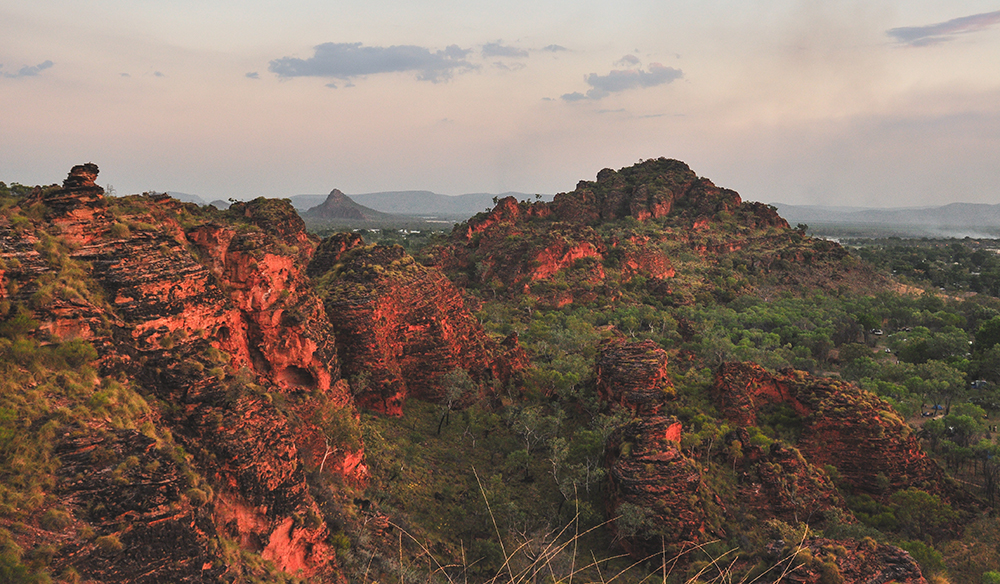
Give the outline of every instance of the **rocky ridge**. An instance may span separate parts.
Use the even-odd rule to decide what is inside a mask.
[[[95,183],[96,165],[76,166],[61,188],[38,189],[0,218],[1,351],[18,322],[38,322],[31,335],[46,346],[73,348],[82,339],[95,347],[101,380],[82,402],[97,414],[65,425],[66,411],[50,416],[58,461],[50,500],[24,519],[23,546],[55,537],[59,558],[50,565],[97,582],[250,581],[255,565],[316,582],[344,582],[344,513],[329,506],[333,491],[360,492],[370,478],[358,408],[400,417],[409,397],[439,403],[438,435],[450,409],[475,404],[483,409],[464,419],[466,436],[488,440],[501,400],[516,401],[523,371],[532,365],[516,335],[488,335],[474,314],[483,298],[528,297],[516,310],[616,301],[628,293],[665,306],[698,302],[698,280],[738,271],[768,274],[821,273],[855,270],[839,246],[812,240],[790,227],[767,206],[741,202],[739,195],[698,177],[681,162],[658,159],[617,171],[606,170],[550,203],[519,203],[509,198],[463,225],[418,262],[399,247],[368,245],[355,233],[316,240],[287,201],[256,199],[220,212],[153,194],[109,200]],[[835,467],[849,489],[878,498],[914,483],[941,496],[952,486],[927,458],[890,407],[855,387],[789,370],[773,374],[751,364],[724,364],[708,394],[723,418],[679,407],[668,353],[653,341],[635,342],[607,328],[597,349],[592,387],[607,412],[626,412],[599,451],[607,472],[605,505],[615,540],[637,559],[742,535],[741,526],[768,520],[781,527],[855,521],[823,465]],[[924,582],[914,561],[901,549],[865,541],[805,538],[786,581],[825,582],[833,575],[874,582]],[[401,549],[405,519],[378,511],[380,502],[358,497],[352,504],[385,550]],[[556,462],[554,441],[528,435],[521,458],[499,459],[497,479],[514,466],[524,483],[549,479],[526,471],[533,459],[551,455],[554,480],[571,475]],[[456,397],[446,379],[453,372],[466,373],[476,389]],[[731,293],[762,293],[751,278],[735,279]],[[448,485],[432,496],[441,501],[469,497]],[[762,435],[764,425],[795,435],[785,442]],[[60,508],[69,514],[63,527],[41,518]],[[131,411],[130,417],[104,413],[104,401]],[[456,558],[460,550],[439,542],[433,553]],[[777,562],[794,542],[772,542]],[[975,506],[957,491],[945,498],[957,505]],[[0,528],[15,530],[14,521],[0,514]],[[539,414],[538,419],[559,426],[561,417]],[[416,449],[422,436],[414,424],[409,429]],[[579,399],[592,416],[601,407]],[[504,496],[496,481],[489,496]],[[858,451],[875,464],[858,464]]]
[[[94,531],[97,543],[83,544],[64,534],[57,568],[75,571],[93,582],[230,581],[247,575],[240,553],[254,553],[278,570],[317,581],[340,582],[344,578],[330,541],[333,532],[309,482],[322,475],[362,486],[369,477],[356,424],[355,400],[344,377],[332,320],[305,269],[319,244],[287,202],[261,199],[234,204],[227,211],[187,204],[157,194],[108,199],[94,182],[99,169],[90,163],[74,168],[61,188],[38,189],[0,219],[0,295],[6,310],[28,311],[42,342],[57,346],[73,339],[87,340],[96,348],[102,377],[129,379],[138,393],[158,406],[135,410],[145,431],[117,430],[98,418],[64,434],[54,446],[62,461],[55,490],[59,505],[74,519],[61,530]],[[514,344],[505,348],[489,340],[465,310],[460,294],[441,276],[427,272],[417,279],[427,285],[414,291],[446,306],[449,316],[426,314],[427,305],[398,304],[391,309],[397,321],[433,329],[407,357],[402,372],[423,371],[423,382],[413,382],[414,392],[431,399],[437,368],[469,367],[479,381],[510,379],[523,356]],[[351,355],[351,366],[378,370],[365,354]],[[375,252],[406,260],[390,248]],[[330,243],[316,259],[330,258]],[[81,479],[89,471],[106,478]]]
[[[529,295],[551,306],[593,302],[598,298],[616,299],[622,287],[638,281],[651,295],[671,303],[690,303],[705,285],[704,278],[681,277],[690,264],[707,264],[722,277],[736,277],[731,294],[753,293],[754,280],[737,274],[778,274],[785,287],[798,288],[805,281],[828,287],[861,282],[877,286],[878,278],[849,259],[847,252],[834,243],[811,239],[792,229],[769,205],[743,201],[735,191],[717,187],[708,180],[700,178],[681,161],[662,159],[648,160],[618,171],[603,169],[595,181],[581,181],[573,192],[557,194],[552,202],[519,202],[512,197],[501,200],[489,213],[482,213],[455,227],[449,242],[427,252],[425,262],[442,268],[459,285],[491,289],[494,294]],[[741,273],[721,266],[727,256],[729,263],[743,266]]]

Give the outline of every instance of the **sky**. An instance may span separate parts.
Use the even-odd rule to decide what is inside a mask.
[[[890,207],[941,205],[953,202],[1000,203],[1000,1],[617,0],[400,1],[396,0],[196,0],[6,0],[0,4],[0,180],[32,185],[61,182],[72,165],[94,161],[102,170],[97,182],[119,194],[169,190],[195,194],[207,200],[326,193],[335,188],[349,194],[396,190],[429,190],[444,194],[521,192],[551,194],[568,191],[605,168],[618,169],[648,158],[677,158],[718,185],[736,190],[747,200],[800,204]]]

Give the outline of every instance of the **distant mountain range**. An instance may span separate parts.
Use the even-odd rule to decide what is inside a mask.
[[[1000,205],[957,203],[940,206],[897,208],[875,208],[835,206],[795,205],[773,202],[779,214],[793,226],[800,223],[809,224],[810,233],[833,236],[867,236],[1000,238]],[[493,200],[513,196],[519,200],[535,200],[538,195],[516,192],[507,192],[496,195],[488,193],[473,193],[454,196],[425,191],[389,191],[345,196],[350,203],[367,210],[358,212],[366,217],[365,222],[391,221],[414,217],[452,221],[463,221],[479,212],[493,208]],[[302,194],[289,197],[293,206],[303,214],[325,203],[330,195]],[[171,196],[185,202],[209,204],[196,195],[167,191]],[[326,210],[327,215],[346,214],[335,218],[339,221],[351,220],[350,211],[338,206],[348,203],[337,202],[338,211]],[[218,207],[228,207],[228,202],[219,200],[211,203]],[[552,201],[553,195],[541,195],[541,200]],[[314,219],[333,218],[313,214]]]
[[[392,191],[351,195],[350,199],[359,204],[374,210],[392,214],[447,219],[462,221],[481,211],[492,209],[494,198],[502,199],[512,195],[519,200],[534,200],[536,195],[514,192],[508,192],[497,195],[486,193],[473,193],[454,196],[438,194],[428,191]],[[326,200],[326,195],[297,195],[289,198],[296,209],[309,209]],[[542,200],[551,201],[553,195],[542,195]]]
[[[808,224],[812,233],[842,235],[897,235],[903,237],[954,237],[993,238],[1000,237],[1000,205],[964,203],[954,203],[942,206],[905,208],[869,208],[790,205],[781,203],[773,203],[779,214],[793,226],[799,223]]]

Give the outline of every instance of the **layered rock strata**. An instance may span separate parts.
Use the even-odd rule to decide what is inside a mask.
[[[139,498],[125,496],[103,482],[61,484],[60,488],[70,499],[85,491],[93,499],[124,497],[132,507],[109,514],[106,521],[120,521],[122,512],[137,523],[118,537],[122,546],[149,567],[147,576],[132,573],[127,562],[115,568],[86,549],[71,551],[77,571],[96,581],[206,581],[228,571],[227,562],[213,546],[219,537],[229,538],[287,572],[328,581],[340,581],[338,563],[327,542],[329,531],[305,481],[305,471],[329,457],[311,417],[315,395],[333,407],[350,408],[350,395],[342,382],[329,320],[301,269],[315,246],[290,204],[263,200],[235,205],[226,215],[152,194],[108,201],[94,182],[98,169],[92,164],[75,167],[61,189],[38,189],[0,224],[0,251],[7,266],[1,278],[10,303],[29,307],[51,343],[76,338],[90,339],[99,352],[104,376],[124,374],[135,380],[143,393],[169,405],[161,422],[190,454],[193,473],[207,478],[209,497],[197,496],[203,506],[183,512],[187,493],[165,483]],[[339,449],[325,467],[326,471],[343,473],[349,480],[363,480],[365,471],[358,453]],[[65,464],[86,460],[86,449],[67,442]],[[162,519],[164,505],[181,505],[181,511]],[[169,531],[179,546],[162,544]],[[136,458],[163,457],[148,449]],[[93,518],[98,528],[104,515]]]
[[[463,397],[464,402],[488,397],[496,384],[507,384],[526,363],[526,357],[513,336],[499,343],[487,335],[465,305],[463,295],[438,270],[417,264],[401,247],[365,246],[347,236],[336,236],[323,242],[309,272],[316,275],[327,313],[337,332],[337,341],[345,376],[355,380],[355,399],[360,405],[392,415],[401,415],[403,403],[408,395],[438,402],[445,396],[440,381],[444,375],[457,369],[465,370],[480,387],[480,395]],[[325,273],[319,266],[331,266]]]
[[[761,425],[769,406],[782,405],[789,407],[798,417],[801,427],[796,446],[813,466],[832,465],[847,484],[858,494],[864,493],[878,499],[887,497],[895,491],[915,486],[954,502],[969,501],[968,495],[947,479],[941,468],[924,454],[916,437],[892,408],[876,396],[842,381],[812,376],[804,372],[787,369],[773,375],[754,363],[725,363],[718,370],[713,390],[714,399],[723,415],[740,425]]]

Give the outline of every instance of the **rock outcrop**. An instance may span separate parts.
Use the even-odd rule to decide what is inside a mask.
[[[772,444],[767,448],[755,445],[745,428],[739,428],[727,440],[730,450],[728,454],[738,478],[736,499],[729,505],[735,510],[738,504],[741,508],[740,513],[760,517],[774,517],[793,525],[803,522],[815,526],[822,526],[828,516],[826,512],[832,509],[839,509],[842,520],[853,523],[854,518],[830,477],[820,468],[808,462],[796,448],[785,446],[778,442]]]
[[[653,416],[638,419],[615,432],[608,441],[609,492],[608,516],[620,518],[613,524],[617,535],[631,555],[640,559],[661,551],[664,544],[674,549],[704,541],[707,536],[722,537],[724,533],[713,533],[709,525],[709,512],[706,508],[706,498],[712,498],[702,480],[701,469],[697,463],[683,454],[680,448],[680,422],[672,417]]]
[[[436,402],[444,396],[440,381],[443,375],[457,369],[466,370],[481,389],[481,398],[490,394],[494,383],[508,383],[527,362],[514,337],[501,344],[488,336],[466,307],[461,293],[438,270],[417,264],[400,246],[361,246],[339,235],[321,245],[321,253],[309,271],[316,275],[327,313],[337,332],[337,342],[344,368],[344,376],[356,380],[355,399],[360,405],[392,415],[401,415],[403,403],[408,395]],[[321,274],[320,265],[333,267]],[[346,250],[334,259],[334,250]],[[478,396],[465,396],[466,402]]]
[[[731,211],[742,203],[737,192],[719,188],[706,179],[700,178],[684,163],[676,160],[658,159],[646,161],[619,171],[605,169],[599,172],[596,181],[581,181],[573,192],[557,194],[551,205],[554,216],[560,219],[578,222],[611,221],[628,217],[641,221],[663,217],[676,210],[699,216],[711,215],[720,211]]]
[[[848,540],[834,540],[822,538],[809,538],[799,547],[792,543],[793,548],[785,548],[786,554],[793,552],[794,556],[780,566],[780,572],[776,568],[774,576],[785,573],[779,581],[798,584],[818,584],[826,582],[862,582],[874,584],[926,584],[926,580],[922,574],[919,566],[907,552],[897,547],[876,542],[868,538],[860,541]],[[774,560],[783,555],[775,553]]]
[[[612,434],[607,445],[609,476],[608,516],[619,518],[613,525],[627,550],[635,557],[643,557],[660,549],[663,544],[673,547],[699,543],[710,530],[705,500],[712,499],[702,480],[701,467],[680,450],[682,423],[674,417],[658,415],[663,404],[674,395],[666,367],[666,353],[651,341],[630,342],[622,338],[612,338],[601,344],[596,367],[597,388],[602,399],[626,408],[638,417]]]
[[[816,467],[832,465],[855,493],[883,500],[895,491],[915,486],[955,503],[969,502],[966,492],[947,479],[941,468],[924,454],[917,439],[892,407],[874,395],[842,381],[812,376],[804,372],[787,369],[773,375],[754,363],[725,363],[718,370],[713,390],[714,399],[723,415],[739,425],[764,425],[766,416],[773,406],[786,406],[796,415],[801,426],[796,445],[806,460]]]
[[[307,486],[305,473],[326,461],[325,471],[341,473],[349,480],[363,481],[366,471],[358,452],[339,447],[332,458],[315,423],[316,400],[353,415],[349,392],[341,377],[330,324],[302,269],[315,245],[288,202],[260,200],[237,204],[224,214],[154,194],[107,201],[94,183],[96,165],[75,167],[62,189],[38,190],[22,203],[36,219],[21,222],[16,208],[0,226],[0,249],[7,267],[2,276],[9,303],[27,307],[54,344],[73,338],[90,339],[99,352],[101,373],[110,377],[126,374],[147,395],[171,405],[159,422],[192,456],[189,474],[204,477],[212,494],[194,510],[175,478],[134,477],[141,484],[161,480],[138,498],[99,480],[58,484],[68,498],[121,499],[131,507],[95,517],[95,528],[134,517],[135,528],[117,535],[121,545],[148,573],[133,573],[128,562],[114,565],[90,547],[72,551],[72,565],[88,579],[107,581],[213,580],[228,571],[227,560],[211,550],[219,537],[229,538],[287,572],[334,582],[340,579],[335,555],[326,540],[330,532]],[[89,449],[76,442],[109,440],[85,436],[66,443],[64,465],[86,464]],[[150,449],[134,452],[142,437],[134,436],[115,448],[145,464],[160,456]],[[64,476],[78,476],[67,466]],[[176,547],[163,542],[176,537]]]
[[[712,393],[721,413],[737,426],[712,439],[713,445],[694,451],[682,447],[685,432],[695,432],[703,422],[693,421],[689,429],[675,416],[662,414],[674,397],[665,352],[650,341],[631,342],[619,337],[602,342],[596,362],[596,385],[603,400],[627,409],[637,417],[614,432],[609,440],[607,462],[609,478],[608,516],[617,518],[613,526],[625,549],[637,559],[661,553],[664,547],[675,552],[710,539],[738,535],[725,533],[721,517],[736,526],[765,518],[822,528],[832,516],[845,523],[857,521],[822,465],[839,463],[847,472],[841,476],[860,492],[865,492],[878,472],[897,470],[906,481],[920,473],[925,484],[945,485],[939,470],[899,428],[883,426],[885,417],[897,418],[884,403],[879,412],[861,408],[877,406],[881,401],[850,386],[789,370],[776,377],[755,364],[725,364],[719,371]],[[801,563],[785,577],[791,582],[817,582],[820,574],[835,571],[877,581],[923,582],[919,569],[904,551],[891,547],[846,540],[836,543],[839,556]],[[752,435],[779,406],[781,415],[801,416],[802,430],[796,447]],[[852,417],[883,425],[881,431],[858,428],[856,442],[818,446],[815,439],[823,433],[832,437],[853,435],[846,421]],[[820,549],[832,542],[809,540],[805,549]],[[829,416],[830,408],[844,409],[853,404],[843,415]],[[839,430],[823,422],[828,416],[839,421]],[[726,468],[709,468],[714,445],[715,460]],[[725,488],[726,480],[732,471],[736,482]],[[781,553],[770,559],[778,566]]]
[[[212,492],[209,486],[190,483],[186,461],[157,447],[156,441],[135,431],[121,430],[108,432],[91,428],[67,433],[60,439],[56,452],[61,462],[56,493],[62,510],[68,514],[66,522],[49,526],[55,528],[47,535],[48,541],[69,541],[59,551],[52,567],[59,571],[69,567],[85,575],[89,581],[153,583],[166,581],[189,582],[219,581],[225,577],[228,568],[220,554],[212,550],[211,542],[218,537],[208,503]],[[86,526],[95,532],[92,538],[66,536],[80,533]]]
[[[813,240],[794,230],[769,205],[742,201],[736,192],[717,187],[677,160],[656,159],[616,171],[603,169],[595,181],[581,181],[573,192],[557,194],[552,202],[519,202],[511,196],[498,202],[492,211],[479,214],[455,228],[448,243],[426,250],[424,262],[441,267],[458,285],[476,287],[512,297],[525,294],[557,307],[573,303],[591,303],[600,298],[617,299],[623,285],[645,289],[650,296],[672,303],[690,303],[698,293],[718,293],[701,281],[672,283],[680,263],[716,266],[729,254],[729,265],[717,267],[719,277],[736,280],[727,294],[750,293],[754,283],[740,274],[780,272],[785,286],[800,286],[803,279],[812,279],[824,286],[836,286],[855,279],[854,272],[865,272],[868,285],[879,280],[850,262],[847,252],[834,243]],[[735,262],[745,267],[737,273],[732,269]]]
[[[665,401],[674,397],[675,390],[667,367],[667,353],[652,341],[630,342],[619,336],[603,342],[600,348],[596,365],[597,390],[603,400],[618,404],[641,416],[657,415]]]

